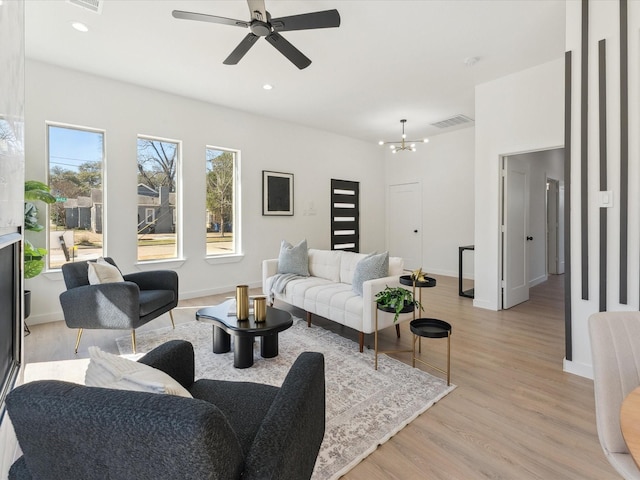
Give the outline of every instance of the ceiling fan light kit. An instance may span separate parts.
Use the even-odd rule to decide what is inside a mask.
[[[406,119],[400,120],[402,127],[402,136],[400,141],[391,142],[379,141],[378,144],[382,146],[383,145],[389,145],[389,146],[393,153],[406,150],[414,152],[416,151],[416,143],[428,143],[429,139],[425,138],[422,140],[406,140],[405,127]]]
[[[176,10],[172,12],[173,17],[178,19],[193,20],[247,28],[251,30],[240,43],[222,63],[233,66],[239,62],[260,37],[263,37],[283,55],[301,70],[311,65],[311,60],[285,39],[279,32],[325,28],[340,27],[340,16],[337,10],[328,10],[277,18],[272,19],[270,14],[265,8],[264,0],[247,0],[251,16],[250,22],[205,14]]]

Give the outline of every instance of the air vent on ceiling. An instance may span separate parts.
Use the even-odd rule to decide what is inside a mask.
[[[431,123],[432,126],[439,128],[447,128],[473,122],[474,120],[462,114],[459,114],[454,116],[435,123]]]
[[[93,12],[100,14],[102,10],[103,0],[67,0],[68,3],[72,4]]]

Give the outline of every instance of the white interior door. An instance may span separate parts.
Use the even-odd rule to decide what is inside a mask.
[[[528,232],[529,192],[528,171],[526,162],[513,157],[506,157],[505,161],[503,192],[503,309],[510,308],[529,299],[529,263],[527,243],[529,237]]]
[[[417,183],[390,185],[389,190],[387,210],[388,240],[390,256],[398,256],[404,258],[404,268],[409,269],[416,269],[422,267],[422,204],[421,185]]]

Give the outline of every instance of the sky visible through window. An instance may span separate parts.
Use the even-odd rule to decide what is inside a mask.
[[[57,167],[67,170],[78,171],[78,167],[82,164],[88,162],[102,161],[103,155],[103,137],[102,133],[87,131],[72,128],[49,126],[49,162],[50,168]]]

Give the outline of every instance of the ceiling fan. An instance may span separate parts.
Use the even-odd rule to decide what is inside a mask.
[[[223,63],[229,65],[236,65],[255,43],[259,37],[263,37],[290,61],[300,69],[304,69],[311,64],[311,60],[285,39],[279,32],[312,29],[338,27],[340,23],[340,16],[337,10],[328,10],[277,18],[272,18],[265,8],[264,0],[247,0],[251,16],[251,21],[237,20],[219,16],[175,10],[172,12],[173,18],[200,21],[250,28],[250,32],[246,36],[224,61]]]

